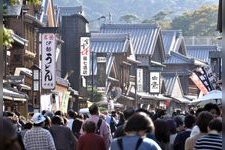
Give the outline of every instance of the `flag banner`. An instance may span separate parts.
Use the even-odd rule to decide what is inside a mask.
[[[209,81],[211,84],[213,89],[216,89],[216,84],[217,82],[215,74],[213,73],[211,67],[208,66],[203,69],[205,70],[208,77]]]
[[[208,75],[204,67],[200,67],[202,68],[198,68],[194,70],[194,72],[198,77],[207,90],[208,91],[212,91],[214,88],[210,82]]]
[[[194,84],[201,90],[203,94],[207,94],[208,92],[208,91],[197,75],[193,72],[192,71],[192,75],[190,77]]]

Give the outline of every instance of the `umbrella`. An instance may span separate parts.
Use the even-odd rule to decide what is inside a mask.
[[[222,98],[222,91],[218,90],[213,90],[209,92],[205,95],[198,99],[191,102],[191,104],[193,104],[206,103],[204,104],[211,102],[218,102],[215,100],[221,100]]]

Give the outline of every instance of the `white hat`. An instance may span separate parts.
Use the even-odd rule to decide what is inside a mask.
[[[35,113],[32,118],[31,120],[35,123],[33,124],[38,124],[46,120],[46,118],[40,113]]]

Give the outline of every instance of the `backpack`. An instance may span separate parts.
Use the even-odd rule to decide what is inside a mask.
[[[118,138],[117,142],[120,150],[124,150],[123,147],[123,143],[122,145],[123,141],[122,143],[122,138]],[[139,147],[143,141],[143,139],[141,138],[139,138],[136,144],[135,149],[136,150],[138,150]]]
[[[116,125],[114,121],[112,116],[111,115],[110,124],[110,128],[112,133],[116,131]]]
[[[95,133],[100,135],[100,128],[102,121],[102,119],[100,117],[97,123],[96,133],[95,131]]]

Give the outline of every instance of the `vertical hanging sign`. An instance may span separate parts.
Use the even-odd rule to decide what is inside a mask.
[[[80,40],[80,75],[83,76],[89,76],[90,74],[90,38],[88,37],[81,37]]]
[[[56,41],[55,34],[53,33],[43,33],[41,37],[42,37],[42,66],[41,70],[42,78],[42,88],[45,89],[54,89],[55,87],[55,57]]]
[[[150,93],[160,93],[160,73],[158,72],[150,72]]]
[[[143,69],[139,68],[137,68],[137,90],[138,92],[142,92],[143,90]]]

